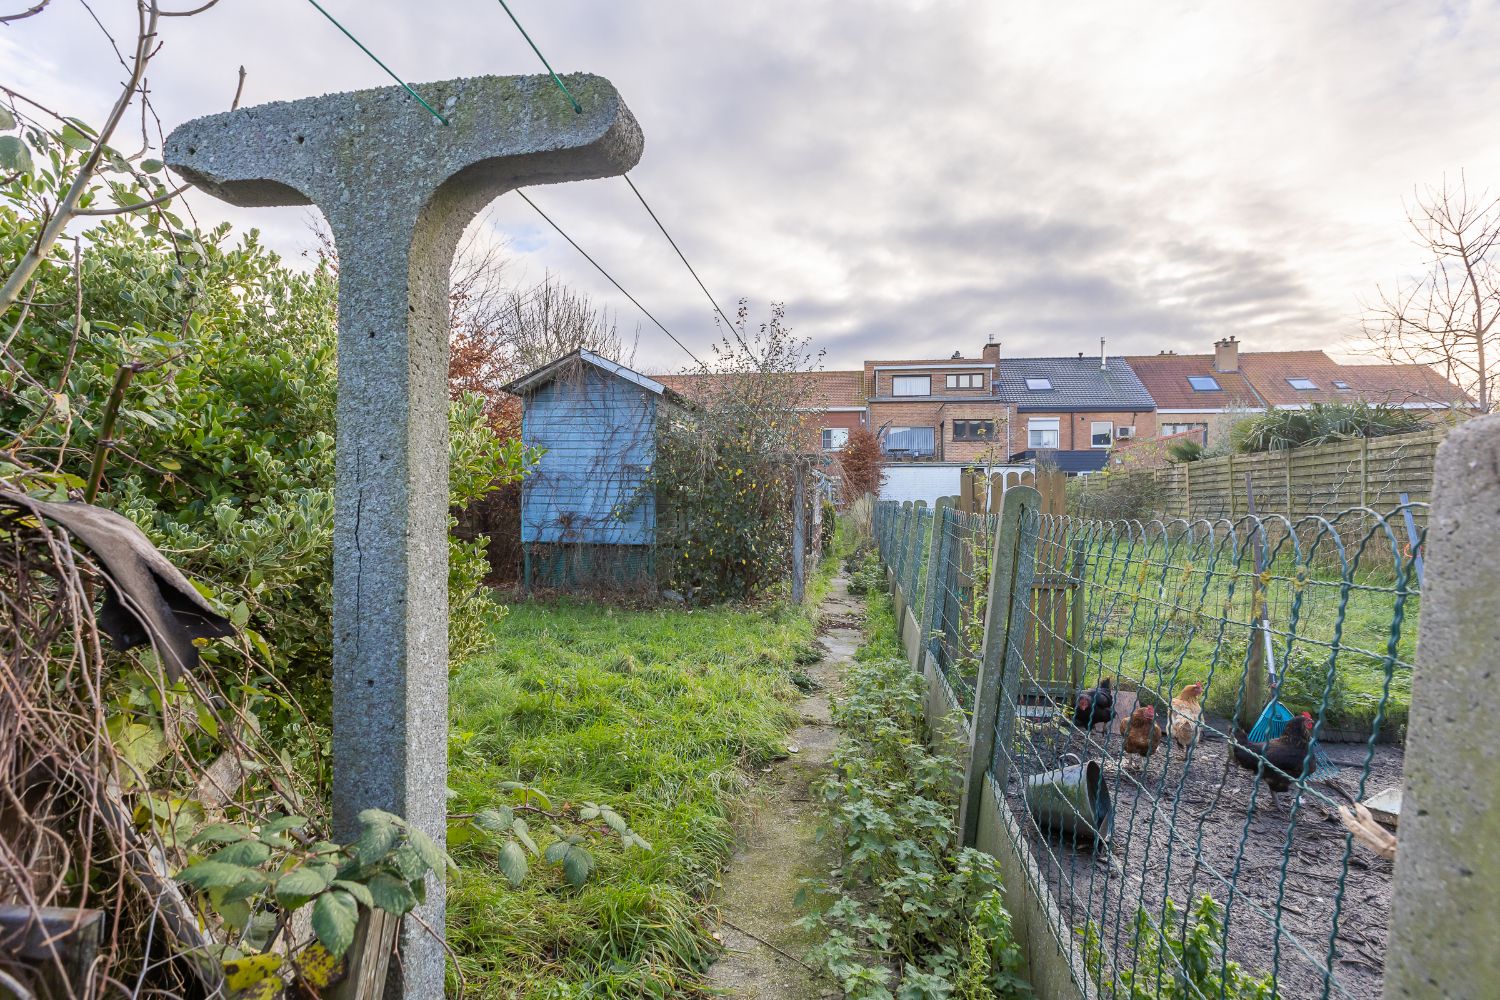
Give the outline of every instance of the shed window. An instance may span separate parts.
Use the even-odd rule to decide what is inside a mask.
[[[1194,391],[1219,391],[1221,387],[1215,378],[1211,376],[1188,376],[1187,380]]]
[[[930,456],[935,453],[935,433],[933,427],[890,427],[885,432],[882,442],[882,449],[885,453],[900,456],[917,457]]]
[[[1050,378],[1042,377],[1029,377],[1025,380],[1028,391],[1053,391],[1053,386]]]
[[[1091,448],[1108,448],[1113,444],[1114,426],[1111,421],[1092,421],[1091,426]]]
[[[926,396],[931,394],[931,376],[927,375],[919,376],[892,376],[892,396]]]
[[[995,422],[991,420],[954,420],[953,425],[953,440],[960,441],[993,440],[995,434]]]
[[[969,373],[967,374],[950,374],[945,376],[945,386],[950,389],[966,389],[983,388],[985,377],[982,373]]]
[[[849,432],[847,428],[823,428],[822,433],[822,449],[826,451],[841,450],[847,443]]]
[[[1290,377],[1286,380],[1291,387],[1298,390],[1314,390],[1318,389],[1317,383],[1309,378],[1301,377]]]
[[[1060,441],[1060,418],[1031,418],[1028,423],[1028,447],[1037,450],[1058,449]]]

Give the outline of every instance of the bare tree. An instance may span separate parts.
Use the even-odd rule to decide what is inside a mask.
[[[1496,380],[1500,375],[1500,326],[1500,263],[1496,259],[1496,245],[1500,238],[1500,201],[1485,191],[1471,192],[1462,172],[1457,181],[1418,191],[1407,216],[1418,243],[1431,257],[1424,275],[1378,291],[1378,303],[1368,309],[1364,328],[1377,353],[1388,360],[1431,365],[1471,395],[1482,412],[1490,412],[1496,401]]]

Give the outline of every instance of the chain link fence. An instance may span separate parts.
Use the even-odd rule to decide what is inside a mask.
[[[1080,994],[1113,998],[1368,997],[1380,995],[1393,870],[1381,827],[1359,825],[1359,801],[1378,808],[1402,782],[1402,748],[1421,595],[1422,537],[1407,535],[1412,521],[1426,525],[1426,505],[1414,504],[1383,514],[1357,507],[1328,517],[1113,521],[1072,518],[1024,501],[998,515],[963,512],[943,500],[934,511],[883,502],[875,511],[876,533],[904,608],[903,626],[922,636],[917,664],[941,689],[970,736],[967,803],[992,795],[988,826],[1018,831],[1029,855],[1026,892],[1039,901]],[[1010,600],[1000,621],[989,621],[987,602]]]

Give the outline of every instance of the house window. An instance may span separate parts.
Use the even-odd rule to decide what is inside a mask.
[[[985,377],[982,373],[972,373],[970,374],[950,374],[945,376],[945,386],[950,389],[966,389],[983,388]]]
[[[931,395],[931,376],[927,375],[920,376],[892,376],[892,396],[926,396]]]
[[[1196,432],[1200,437],[1202,443],[1206,445],[1208,427],[1207,423],[1163,423],[1160,428],[1160,436],[1165,437],[1179,434],[1192,433]]]
[[[847,443],[849,432],[847,428],[823,428],[822,433],[822,449],[826,451],[841,450]]]
[[[1060,418],[1031,418],[1028,423],[1028,448],[1036,450],[1055,450],[1059,448],[1060,438]]]
[[[882,449],[884,453],[897,456],[912,457],[927,457],[935,454],[935,433],[933,427],[891,427],[886,429],[882,439]]]
[[[993,440],[995,433],[995,424],[993,420],[954,420],[953,425],[953,441],[964,441]]]
[[[1351,391],[1351,385],[1345,381],[1339,380],[1333,380],[1332,384],[1334,388],[1340,391]]]
[[[1211,376],[1188,376],[1187,380],[1194,391],[1220,391],[1221,387],[1215,378]]]
[[[1318,389],[1317,383],[1309,378],[1299,377],[1290,377],[1285,379],[1292,388],[1300,390],[1314,390]]]
[[[1027,389],[1031,391],[1053,391],[1053,386],[1050,378],[1042,377],[1027,377],[1025,380]]]
[[[1108,448],[1113,444],[1114,426],[1111,421],[1092,421],[1091,426],[1091,448]]]

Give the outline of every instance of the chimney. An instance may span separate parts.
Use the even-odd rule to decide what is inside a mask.
[[[1239,371],[1238,356],[1238,343],[1234,335],[1215,343],[1215,370],[1222,373]]]
[[[1100,368],[1101,372],[1107,372],[1106,339],[1101,337],[1100,340]]]
[[[983,361],[998,365],[999,361],[1000,344],[995,340],[993,336],[990,336],[987,342],[982,348],[981,357]]]

